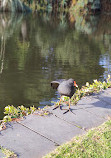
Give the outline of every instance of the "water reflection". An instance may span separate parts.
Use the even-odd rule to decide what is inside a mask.
[[[101,55],[99,63],[104,69],[104,75],[103,73],[104,78],[107,78],[107,75],[110,74],[111,74],[111,55],[110,54],[106,52],[104,55]]]
[[[110,36],[111,28],[110,26],[111,22],[110,20],[104,22],[108,24],[106,29],[106,25],[102,27],[102,20],[101,15],[96,16],[84,17],[75,17],[72,15],[68,15],[63,13],[54,15],[50,14],[41,13],[30,15],[23,15],[21,14],[17,15],[9,14],[11,15],[0,14],[0,43],[1,47],[0,58],[0,100],[0,117],[2,117],[3,109],[5,105],[11,104],[16,105],[23,104],[27,106],[33,105],[37,106],[40,105],[51,104],[51,100],[57,99],[57,94],[50,87],[50,81],[57,79],[64,78],[74,78],[81,87],[87,81],[92,82],[95,78],[103,80],[106,75],[111,72],[109,65],[111,65],[111,59],[106,67],[104,67],[104,63],[106,54],[111,58],[110,50],[111,44]],[[108,19],[107,17],[102,19]]]

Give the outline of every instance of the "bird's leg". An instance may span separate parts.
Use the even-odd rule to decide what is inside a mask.
[[[61,95],[60,100],[58,106],[60,107],[61,102],[62,98],[62,97]]]
[[[70,111],[71,111],[70,106],[71,102],[69,97],[69,109],[61,109],[63,110],[67,110],[62,114],[65,114]]]
[[[70,112],[70,107],[71,101],[69,97],[69,99],[69,110]]]
[[[54,110],[58,108],[59,107],[60,109],[60,105],[62,98],[61,96],[60,99],[60,100],[58,105],[54,108],[52,109]]]

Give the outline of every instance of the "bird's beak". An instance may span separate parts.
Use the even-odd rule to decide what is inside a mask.
[[[74,80],[74,85],[77,89],[78,87],[78,86]]]

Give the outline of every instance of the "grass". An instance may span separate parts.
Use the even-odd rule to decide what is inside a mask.
[[[14,152],[9,150],[10,149],[5,148],[4,149],[1,145],[0,148],[2,152],[5,156],[4,158],[17,158],[17,156]]]
[[[75,137],[69,142],[59,147],[54,151],[44,157],[45,158],[111,158],[111,120],[109,120],[100,126],[90,130],[84,135]]]

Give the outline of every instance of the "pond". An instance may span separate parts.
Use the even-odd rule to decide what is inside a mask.
[[[19,105],[24,105],[27,107],[34,105],[35,107],[48,105],[52,105],[51,101],[57,101],[59,94],[50,87],[50,83],[52,80],[74,78],[79,86],[80,87],[86,83],[86,81],[91,83],[95,79],[102,80],[102,81],[106,79],[108,74],[111,74],[111,15],[99,15],[93,16],[93,15],[85,17],[79,16],[68,15],[64,13],[59,14],[55,14],[47,13],[40,12],[40,13],[24,15],[22,14],[1,14],[0,17],[0,119],[4,118],[3,117],[3,111],[5,106],[10,105],[18,106]]]

